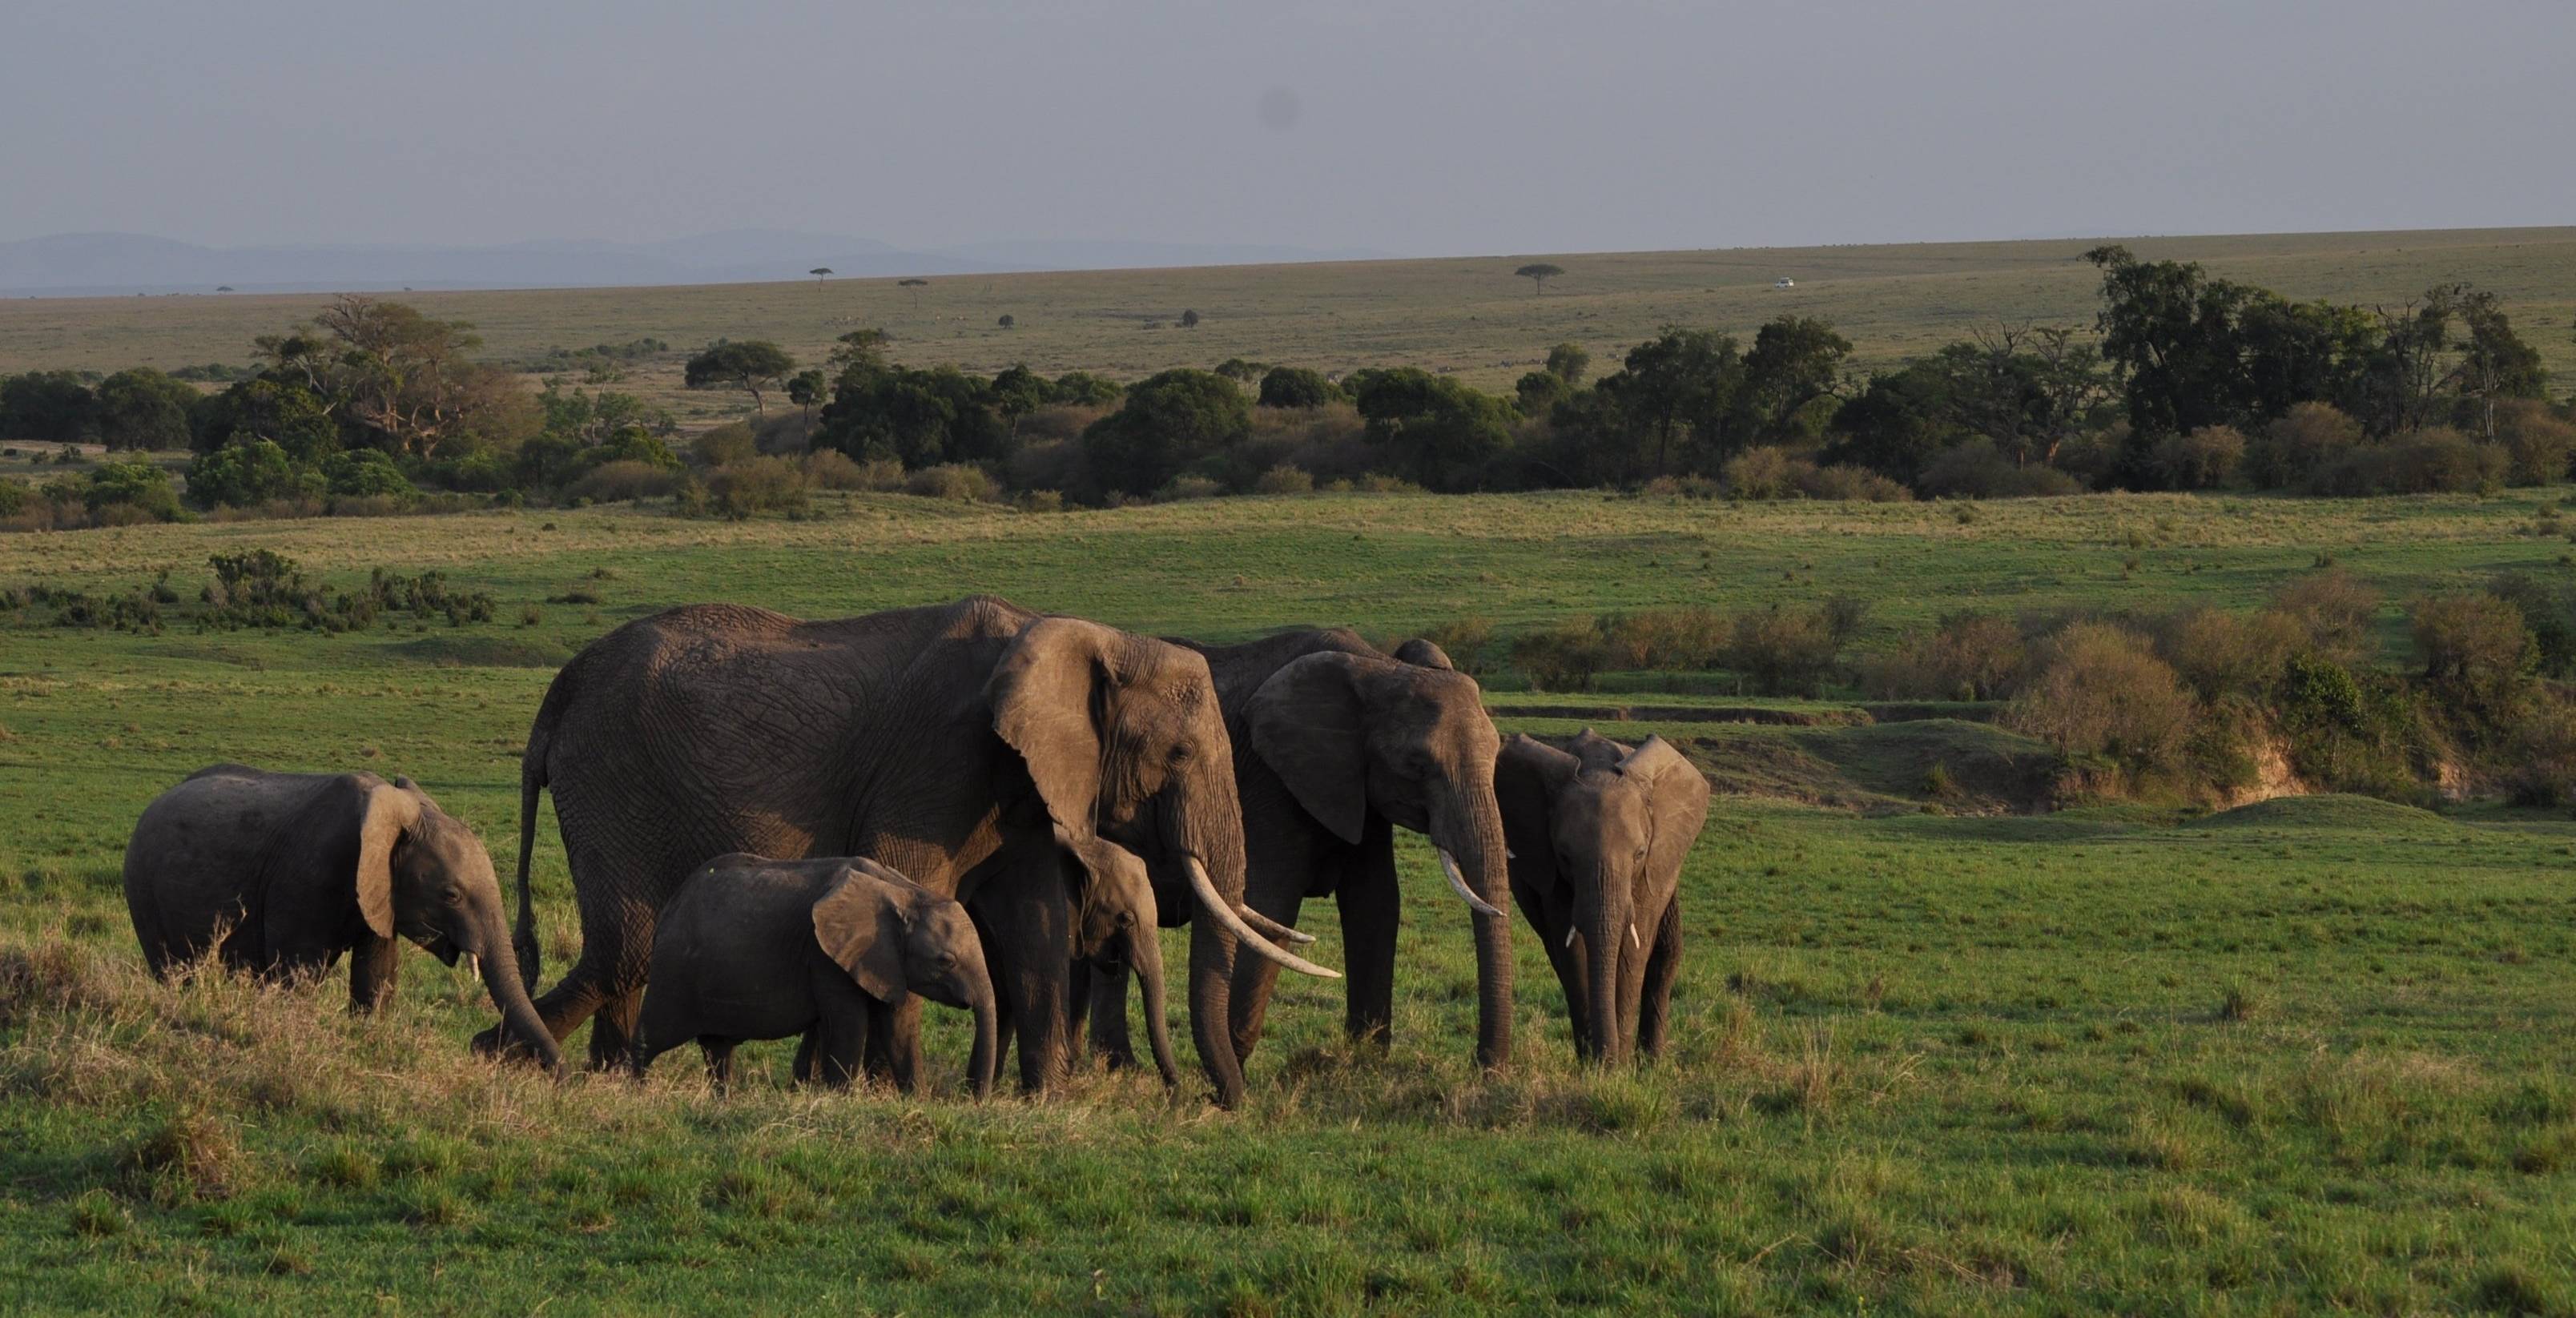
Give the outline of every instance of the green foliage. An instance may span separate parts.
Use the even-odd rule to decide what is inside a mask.
[[[1451,379],[1412,368],[1373,372],[1355,389],[1354,402],[1365,421],[1368,441],[1386,450],[1397,472],[1427,488],[1450,491],[1478,488],[1491,482],[1497,461],[1511,443],[1509,406]]]
[[[1590,689],[1597,673],[1608,664],[1607,639],[1597,621],[1591,617],[1566,618],[1516,637],[1510,650],[1512,665],[1527,676],[1534,690],[1576,692]]]
[[[236,439],[220,449],[195,456],[186,472],[189,500],[203,508],[222,506],[241,508],[255,507],[272,500],[317,498],[328,491],[329,479],[313,466],[297,462],[281,445],[263,438]]]
[[[1121,409],[1093,424],[1082,437],[1094,480],[1102,489],[1140,493],[1158,489],[1184,471],[1219,457],[1251,433],[1250,402],[1232,381],[1211,372],[1182,368],[1161,373],[1129,388]]]
[[[684,365],[684,382],[689,389],[735,388],[752,394],[756,411],[765,411],[764,390],[781,386],[797,371],[794,358],[772,341],[761,340],[720,340],[689,358]]]
[[[98,433],[97,403],[87,383],[71,371],[37,371],[0,379],[0,439],[75,442],[95,439]]]
[[[191,415],[205,397],[188,385],[149,368],[133,368],[108,376],[95,390],[94,415],[100,439],[111,449],[184,449],[191,443]]]
[[[168,471],[154,464],[138,461],[105,462],[90,472],[80,492],[81,501],[95,515],[110,507],[130,508],[151,519],[166,521],[176,519],[179,503]]]
[[[1561,267],[1548,263],[1529,263],[1516,268],[1513,272],[1515,276],[1533,280],[1533,295],[1543,292],[1544,283],[1547,279],[1560,276],[1565,272]]]
[[[807,506],[810,480],[797,464],[784,456],[743,458],[720,467],[710,474],[706,482],[709,504],[715,513],[738,520],[762,511],[800,512]]]
[[[207,400],[195,413],[191,443],[201,454],[218,451],[237,440],[256,439],[276,443],[296,462],[313,463],[342,447],[340,430],[323,399],[303,384],[262,377],[240,382]]]
[[[1580,387],[1591,365],[1591,354],[1579,344],[1569,341],[1558,343],[1550,349],[1545,362],[1545,371],[1560,380],[1570,389]]]
[[[1258,405],[1265,407],[1311,409],[1344,399],[1343,391],[1318,371],[1302,367],[1279,366],[1271,368],[1259,378]]]
[[[418,492],[389,455],[375,449],[359,449],[334,454],[323,460],[322,473],[331,495],[349,497],[405,498]]]

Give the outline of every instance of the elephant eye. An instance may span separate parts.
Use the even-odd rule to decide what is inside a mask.
[[[1131,927],[1135,922],[1135,916],[1133,912],[1123,911],[1117,915],[1117,922],[1120,927]]]
[[[1192,747],[1187,742],[1175,744],[1168,754],[1169,762],[1176,765],[1187,763],[1192,757],[1193,753]]]

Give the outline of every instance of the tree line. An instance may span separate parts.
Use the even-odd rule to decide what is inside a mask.
[[[533,394],[509,370],[476,359],[473,327],[377,298],[338,298],[309,324],[254,340],[252,366],[215,393],[144,367],[92,380],[57,370],[0,380],[0,440],[91,440],[119,449],[193,449],[184,497],[201,508],[401,503],[434,494],[563,501],[602,467],[668,472],[670,490],[778,447],[834,451],[873,473],[965,472],[933,488],[1030,492],[1043,505],[1396,484],[1448,491],[1656,485],[1733,498],[1997,497],[2117,489],[2249,488],[2339,494],[2475,489],[2566,479],[2576,443],[2566,407],[2549,406],[2546,369],[2492,292],[2453,282],[2393,308],[2306,302],[2108,245],[2085,254],[2101,274],[2100,310],[2089,336],[2072,327],[1994,325],[1889,369],[1854,370],[1851,342],[1822,319],[1782,314],[1744,338],[1716,329],[1670,325],[1599,372],[1581,344],[1558,344],[1505,395],[1408,365],[1342,373],[1238,359],[1122,384],[1092,373],[899,365],[882,330],[853,331],[812,367],[768,340],[719,340],[686,359],[687,387],[741,391],[752,404],[762,441],[695,463],[670,446],[674,420],[631,395],[549,381]],[[0,502],[117,505],[150,476],[120,471],[98,481],[0,489]],[[155,515],[177,515],[177,494],[140,497]]]

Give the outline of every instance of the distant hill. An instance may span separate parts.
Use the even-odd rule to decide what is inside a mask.
[[[996,242],[934,251],[907,251],[864,237],[744,228],[649,243],[554,239],[493,246],[319,245],[214,248],[146,235],[86,232],[0,243],[0,295],[78,296],[210,291],[273,292],[718,284],[800,279],[817,266],[831,267],[837,277],[930,276],[1060,269],[1240,264],[1363,258],[1376,253],[1315,251],[1289,247],[1131,242]]]

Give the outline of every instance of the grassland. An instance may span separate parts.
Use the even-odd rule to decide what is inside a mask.
[[[335,991],[150,983],[130,940],[116,874],[133,813],[168,781],[217,758],[409,772],[497,844],[516,832],[516,750],[554,662],[609,625],[671,602],[728,597],[818,616],[989,591],[1143,630],[1233,639],[1292,622],[1348,622],[1383,636],[1472,612],[1510,632],[1569,614],[1690,601],[1737,609],[1849,591],[1874,601],[1864,646],[1954,607],[2163,609],[2187,602],[2250,604],[2328,556],[2400,599],[2511,569],[2570,572],[2567,543],[2528,528],[2554,489],[2496,498],[2345,502],[2116,495],[1978,506],[1731,506],[1572,494],[1516,497],[1332,496],[1029,516],[879,495],[836,500],[810,522],[696,523],[625,509],[147,527],[0,538],[0,583],[118,590],[166,571],[191,593],[208,553],[271,546],[335,580],[437,567],[500,599],[499,623],[341,634],[61,631],[0,612],[0,1308],[630,1312],[732,1305],[852,1312],[1833,1312],[2576,1312],[2576,821],[2484,805],[2437,814],[2353,798],[2284,799],[2214,816],[2118,807],[2019,815],[1926,797],[1925,764],[2012,763],[2041,749],[1982,722],[1871,723],[1834,699],[1782,706],[1838,718],[1799,728],[1706,721],[1741,697],[1633,674],[1588,697],[1496,692],[1505,730],[1662,733],[1685,745],[1725,789],[1684,880],[1689,950],[1673,1058],[1630,1075],[1576,1070],[1542,953],[1523,932],[1519,1060],[1488,1076],[1469,1063],[1475,973],[1459,910],[1409,839],[1395,1047],[1382,1057],[1345,1048],[1330,986],[1288,984],[1240,1113],[1101,1073],[1048,1100],[960,1101],[961,1022],[933,1012],[933,1095],[811,1096],[785,1088],[783,1047],[746,1048],[751,1079],[721,1103],[677,1060],[640,1088],[585,1075],[561,1083],[463,1060],[489,1010],[470,981],[416,955],[392,1012],[352,1022]],[[561,852],[544,824],[537,877],[552,966],[578,941]]]
[[[1882,364],[1927,351],[1995,321],[2091,326],[2098,275],[2079,258],[2088,240],[1556,255],[1567,273],[1539,296],[1509,272],[1532,256],[938,278],[916,293],[883,279],[693,287],[394,294],[432,314],[476,323],[492,359],[526,365],[550,350],[659,337],[683,353],[718,337],[776,339],[806,361],[819,361],[837,335],[866,326],[889,330],[897,359],[914,366],[950,363],[987,374],[1019,361],[1049,373],[1081,368],[1131,380],[1171,366],[1208,366],[1235,356],[1332,370],[1411,363],[1501,390],[1565,339],[1608,359],[1672,322],[1745,333],[1783,311],[1828,318],[1854,341],[1859,364]],[[2217,274],[2304,298],[2393,305],[2440,281],[2467,280],[2499,293],[2524,336],[2541,349],[2562,392],[2575,383],[2576,228],[2125,239],[2144,257],[2201,260]],[[308,318],[326,299],[313,295],[0,300],[0,371],[246,362],[251,338]],[[681,392],[678,354],[640,364],[623,385],[696,420],[733,414],[736,398]],[[1185,308],[1204,317],[1194,330],[1176,324]],[[1794,291],[1770,287],[1782,275],[1798,280]]]

